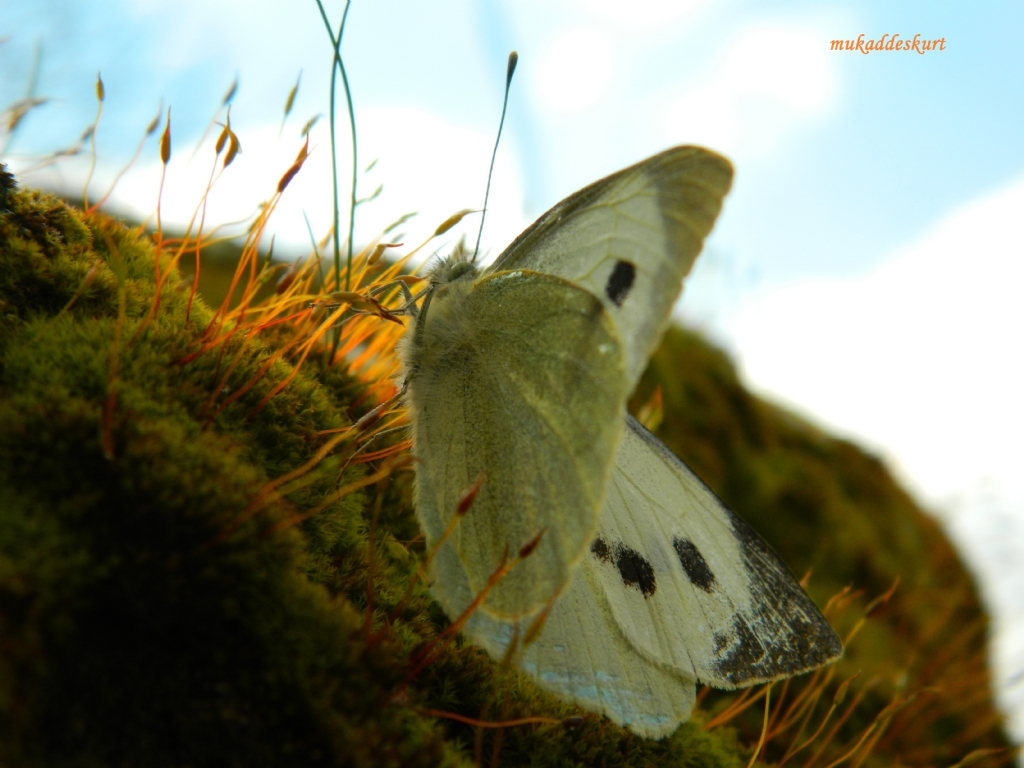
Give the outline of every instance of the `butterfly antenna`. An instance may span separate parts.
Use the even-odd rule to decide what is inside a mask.
[[[518,55],[516,51],[512,51],[508,58],[506,82],[503,105],[499,127],[490,165],[480,226],[476,245],[471,262],[475,262],[477,258],[485,219],[493,170],[506,112],[511,81],[518,61]]]

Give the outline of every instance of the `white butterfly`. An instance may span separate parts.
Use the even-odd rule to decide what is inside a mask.
[[[703,148],[678,146],[601,180],[563,200],[532,225],[485,271],[459,255],[443,260],[430,274],[430,286],[401,347],[417,465],[416,507],[428,548],[434,547],[453,518],[461,496],[482,477],[472,508],[438,549],[432,568],[433,593],[453,620],[468,608],[506,557],[542,533],[538,547],[493,587],[462,631],[498,659],[548,605],[550,610],[539,634],[517,657],[541,686],[652,739],[671,733],[692,711],[696,681],[728,688],[785,677],[818,667],[842,654],[841,640],[768,546],[716,498],[687,467],[624,410],[627,399],[666,328],[674,302],[731,185],[730,162]]]

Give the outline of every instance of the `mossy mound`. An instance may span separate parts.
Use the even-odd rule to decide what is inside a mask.
[[[6,766],[53,765],[285,765],[469,765],[475,731],[464,725],[419,714],[428,708],[478,717],[486,704],[511,699],[506,718],[580,714],[535,690],[520,674],[497,668],[479,649],[448,648],[401,693],[413,653],[447,624],[421,586],[391,632],[369,648],[363,618],[367,589],[369,498],[353,493],[299,527],[271,533],[271,527],[318,503],[362,470],[339,477],[339,459],[323,460],[315,481],[238,525],[239,516],[266,482],[305,464],[320,446],[313,433],[342,426],[355,389],[343,375],[310,365],[253,417],[255,406],[292,368],[280,361],[244,396],[207,424],[206,404],[233,356],[243,356],[226,386],[233,391],[250,379],[270,353],[260,344],[240,340],[184,365],[179,362],[201,336],[213,314],[198,301],[186,318],[189,290],[174,273],[164,283],[157,315],[145,323],[156,294],[154,249],[148,237],[100,214],[84,215],[49,196],[5,189],[0,228],[0,760]],[[508,729],[501,748],[502,762],[542,765],[739,765],[738,749],[731,733],[706,734],[694,723],[662,743],[647,743],[593,717],[572,728],[548,725]],[[389,614],[405,591],[417,558],[395,540],[415,536],[404,480],[384,491],[374,568],[377,616]]]
[[[176,363],[210,320],[210,311],[198,306],[186,322],[187,291],[165,289],[159,316],[133,341],[155,295],[153,249],[146,239],[101,215],[85,217],[54,199],[31,193],[13,193],[0,216],[0,403],[0,751],[5,765],[220,765],[458,763],[439,731],[406,709],[393,707],[375,660],[350,641],[362,623],[356,609],[317,583],[307,538],[294,531],[267,537],[265,529],[287,511],[283,507],[260,513],[223,542],[216,539],[246,507],[268,477],[297,467],[310,456],[309,430],[342,425],[343,411],[327,389],[303,376],[250,421],[252,407],[288,370],[282,365],[207,430],[198,415],[218,379],[216,355],[186,367]],[[315,530],[321,552],[359,545],[362,499],[354,496],[328,509]],[[294,503],[313,504],[326,491],[322,482]],[[64,309],[95,267],[95,274],[70,309]],[[265,353],[257,347],[246,351],[255,366]],[[117,348],[120,360],[111,377],[111,354]]]
[[[375,629],[396,609],[420,558],[410,509],[408,473],[344,497],[296,527],[283,525],[364,473],[329,455],[300,489],[242,519],[265,483],[305,465],[323,443],[316,434],[343,426],[359,387],[342,373],[308,361],[292,382],[257,411],[257,404],[293,370],[280,360],[245,395],[211,417],[210,396],[221,387],[233,392],[255,377],[275,342],[236,339],[183,365],[213,316],[200,300],[188,310],[189,290],[163,256],[159,311],[154,313],[156,259],[150,238],[101,214],[86,215],[48,196],[13,189],[8,176],[0,179],[0,763],[6,766],[471,765],[477,753],[488,763],[498,747],[501,765],[743,766],[750,756],[748,724],[705,731],[706,710],[662,742],[648,742],[544,695],[519,673],[502,668],[474,647],[454,643],[406,685],[414,655],[448,625],[421,585],[386,633],[368,633],[365,620],[371,559]],[[810,591],[819,598],[850,581],[874,596],[902,574],[907,606],[885,608],[897,623],[873,619],[861,635],[870,641],[844,664],[875,671],[886,681],[871,691],[884,702],[901,674],[915,686],[931,667],[971,674],[978,687],[971,703],[946,702],[924,730],[905,727],[897,740],[878,744],[869,764],[894,764],[894,755],[931,755],[1005,744],[991,707],[981,638],[973,636],[941,664],[932,653],[966,624],[984,626],[972,586],[939,532],[890,481],[879,464],[846,444],[831,440],[744,393],[724,357],[690,334],[672,332],[637,397],[644,400],[660,370],[667,405],[663,436],[798,569],[816,565]],[[486,719],[553,718],[553,722],[480,732],[455,720],[427,715],[428,710]],[[943,621],[934,608],[954,592],[957,608]],[[368,530],[376,508],[380,511],[372,554]]]

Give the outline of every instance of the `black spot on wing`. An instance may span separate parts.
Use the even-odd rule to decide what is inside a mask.
[[[620,544],[615,547],[615,562],[623,582],[627,586],[634,586],[638,588],[646,599],[651,597],[656,591],[656,581],[654,572],[650,562],[634,550]]]
[[[672,543],[681,564],[691,583],[707,593],[711,592],[716,579],[699,550],[692,541],[675,537]]]
[[[591,551],[599,561],[607,563],[611,561],[612,557],[610,549],[605,541],[600,538],[596,538],[591,546]]]
[[[649,598],[656,592],[656,578],[651,563],[638,552],[620,542],[611,546],[599,536],[593,542],[590,549],[592,553],[599,562],[613,564],[617,569],[624,585],[635,587],[642,593],[645,599]]]
[[[621,306],[633,285],[636,274],[635,266],[628,261],[618,260],[606,283],[605,291],[608,298],[617,306]]]

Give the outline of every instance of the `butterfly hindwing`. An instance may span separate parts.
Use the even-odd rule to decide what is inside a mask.
[[[633,647],[646,658],[696,676],[701,682],[719,687],[732,687],[777,679],[813,669],[838,657],[843,649],[837,635],[776,554],[742,520],[729,510],[682,462],[633,418],[629,416],[590,554],[615,619]]]
[[[659,739],[669,734],[691,713],[695,700],[695,677],[650,661],[636,652],[614,619],[593,565],[585,558],[573,575],[572,581],[553,607],[537,639],[522,651],[519,664],[541,687],[586,709],[604,714],[617,724],[647,738]],[[497,658],[502,658],[517,632],[517,625],[474,613],[463,632]],[[518,636],[521,640],[529,621],[518,624]]]
[[[624,348],[625,366],[630,388],[635,384],[659,342],[686,277],[716,219],[732,180],[732,167],[727,159],[700,147],[686,146],[673,148],[598,181],[557,204],[520,235],[492,266],[494,271],[524,268],[564,277],[600,298],[616,324]]]
[[[410,391],[417,470],[417,509],[429,546],[437,541],[454,514],[460,497],[482,476],[480,488],[469,513],[462,519],[436,559],[435,590],[450,615],[459,615],[467,601],[455,597],[453,568],[462,568],[474,597],[502,562],[539,534],[543,534],[538,548],[504,577],[489,595],[482,609],[508,618],[530,613],[562,589],[592,537],[622,426],[621,417],[628,392],[622,370],[620,346],[603,305],[589,293],[560,278],[519,270],[446,285],[433,299],[422,334],[407,342],[419,346],[410,356],[414,363]]]

